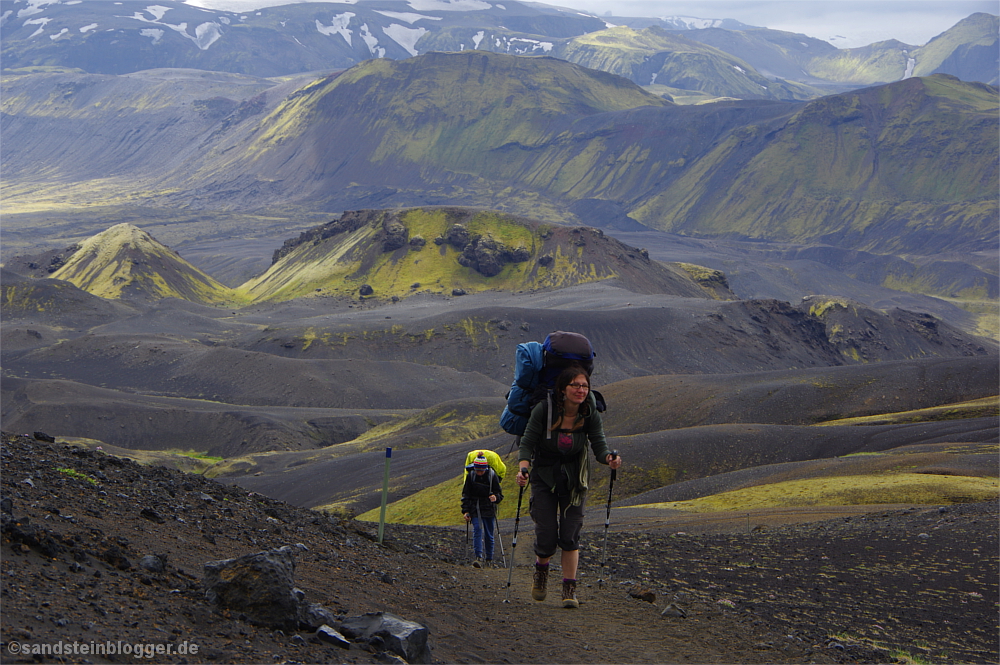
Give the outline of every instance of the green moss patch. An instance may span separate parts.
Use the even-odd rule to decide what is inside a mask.
[[[972,418],[995,417],[1000,415],[1000,396],[993,396],[975,400],[909,411],[825,421],[812,426],[849,425],[867,426],[950,420]]]
[[[648,504],[639,507],[677,510],[701,513],[789,507],[890,504],[942,504],[967,503],[996,500],[1000,495],[1000,482],[995,478],[938,475],[915,473],[900,473],[868,476],[849,476],[788,481],[730,491],[686,501]]]

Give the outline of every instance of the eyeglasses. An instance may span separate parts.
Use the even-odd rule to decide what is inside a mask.
[[[589,391],[589,385],[585,384],[577,383],[570,383],[567,387],[577,390],[582,390]]]

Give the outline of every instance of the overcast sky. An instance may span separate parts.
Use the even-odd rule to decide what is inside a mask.
[[[841,48],[849,48],[891,39],[914,45],[923,45],[972,13],[981,12],[1000,14],[1000,0],[647,0],[555,0],[546,4],[577,9],[601,16],[608,15],[645,17],[686,16],[698,18],[735,19],[747,24],[803,34],[827,41]],[[220,9],[246,11],[250,9],[311,0],[185,0],[190,4]],[[440,8],[449,5],[455,9],[480,5],[483,0],[437,0],[431,3]],[[428,4],[428,0],[409,0],[413,6]],[[503,0],[488,0],[501,5]]]

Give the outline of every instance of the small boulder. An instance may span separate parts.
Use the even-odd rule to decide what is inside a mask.
[[[320,641],[337,646],[344,649],[349,649],[351,642],[336,630],[327,625],[321,625],[316,632],[316,636]]]
[[[341,633],[355,640],[365,640],[372,644],[381,642],[386,650],[399,656],[409,663],[431,663],[430,649],[427,643],[429,631],[426,627],[414,622],[407,621],[390,613],[376,612],[346,619],[339,627]]]
[[[400,248],[406,245],[408,240],[408,229],[400,222],[394,218],[388,218],[382,223],[384,235],[382,243],[382,248],[384,252],[389,252]]]
[[[629,591],[630,597],[645,601],[651,603],[655,603],[656,597],[656,593],[648,589],[634,589]]]
[[[296,630],[299,624],[300,592],[294,586],[293,579],[295,566],[292,547],[285,546],[274,550],[244,555],[238,558],[208,562],[204,566],[203,584],[206,598],[211,604],[244,613],[252,623],[272,628]]]
[[[661,616],[677,618],[684,618],[688,615],[684,609],[673,603],[667,605],[661,613]]]
[[[154,555],[145,555],[138,561],[138,567],[149,572],[156,573],[161,573],[165,571],[166,556]]]

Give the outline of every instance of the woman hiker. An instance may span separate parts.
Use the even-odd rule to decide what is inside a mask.
[[[481,569],[485,557],[486,565],[491,565],[493,560],[496,506],[503,498],[499,477],[490,467],[485,455],[481,452],[469,467],[462,493],[461,508],[465,521],[473,524],[474,549],[476,558],[473,566]]]
[[[570,366],[559,375],[556,381],[552,401],[554,414],[547,423],[547,401],[535,405],[520,443],[517,482],[522,487],[531,482],[531,495],[529,512],[535,524],[535,547],[536,560],[531,597],[538,601],[545,600],[550,558],[561,548],[562,590],[563,607],[576,608],[580,606],[575,594],[579,552],[579,543],[590,476],[590,464],[587,449],[588,441],[597,461],[614,469],[620,468],[622,459],[608,449],[601,416],[590,390],[589,376],[581,366]]]

